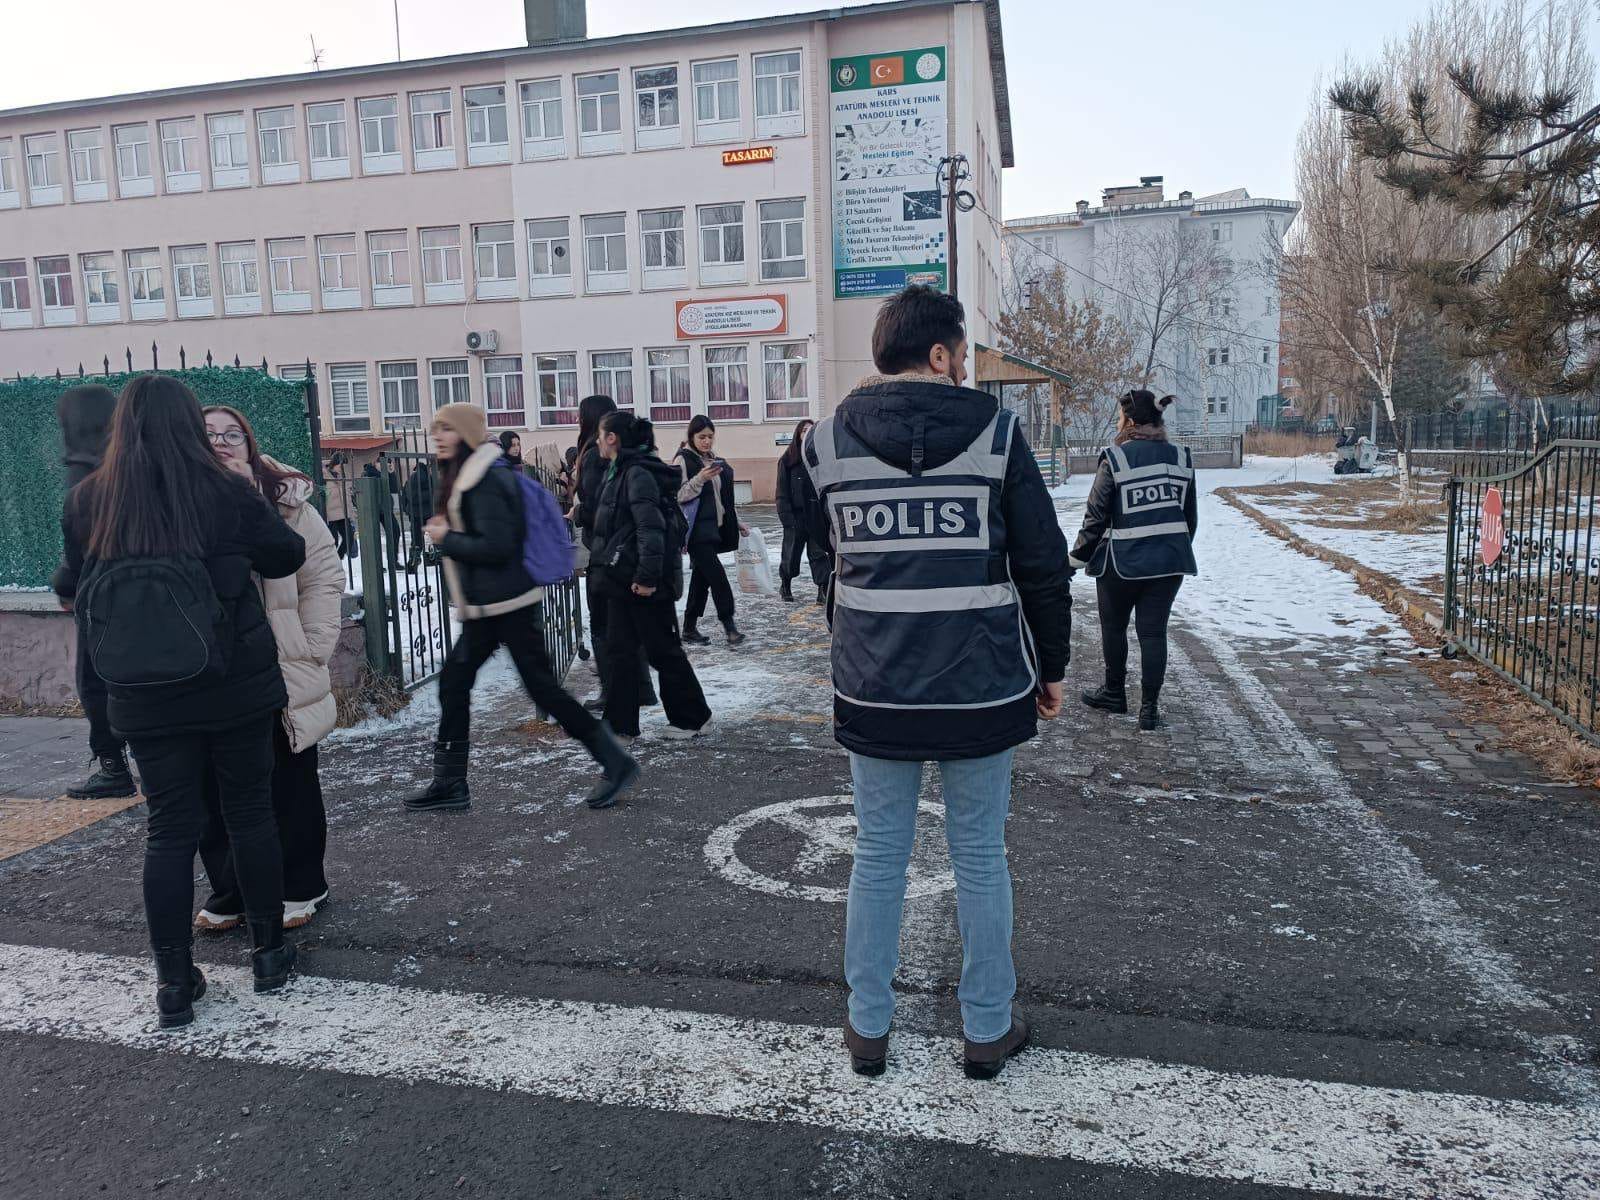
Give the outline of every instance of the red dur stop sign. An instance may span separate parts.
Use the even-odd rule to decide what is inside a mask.
[[[1498,488],[1491,486],[1485,492],[1482,507],[1480,550],[1481,558],[1485,566],[1493,566],[1501,555],[1503,546],[1503,498]]]

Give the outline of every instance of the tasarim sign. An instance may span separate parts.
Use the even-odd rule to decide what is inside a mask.
[[[834,289],[836,298],[891,294],[914,282],[944,288],[947,268],[946,225],[937,177],[940,160],[947,155],[946,48],[931,48],[831,59],[830,64]]]
[[[710,300],[681,300],[675,302],[675,325],[677,338],[681,340],[733,336],[780,334],[787,332],[787,304],[784,295],[764,295],[758,296]]]
[[[748,147],[723,151],[721,155],[722,165],[730,166],[772,162],[775,158],[775,148],[770,145],[764,146]]]

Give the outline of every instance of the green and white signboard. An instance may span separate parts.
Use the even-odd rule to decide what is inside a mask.
[[[913,282],[945,287],[947,255],[945,218],[937,176],[940,160],[947,155],[946,48],[936,47],[830,60],[832,156],[833,258],[835,297],[844,298],[890,294]]]

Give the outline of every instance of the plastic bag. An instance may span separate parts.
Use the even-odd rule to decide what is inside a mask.
[[[771,595],[776,593],[766,543],[763,535],[759,529],[751,528],[749,532],[741,536],[737,554],[739,588],[742,592],[754,594]]]

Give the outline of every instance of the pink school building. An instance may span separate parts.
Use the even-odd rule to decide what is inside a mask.
[[[978,207],[957,217],[959,287],[975,342],[989,343],[1000,310],[1000,176],[1012,160],[998,0],[918,0],[601,39],[584,38],[581,2],[530,0],[528,47],[0,111],[0,373],[51,373],[158,346],[163,366],[211,354],[317,376],[325,443],[357,445],[396,425],[425,425],[434,406],[467,399],[533,443],[571,444],[579,398],[601,391],[655,420],[668,453],[694,413],[712,415],[743,492],[770,498],[774,462],[798,418],[824,415],[870,367],[869,330],[880,297],[913,280],[946,280],[946,221],[935,176],[942,156],[965,154]]]

